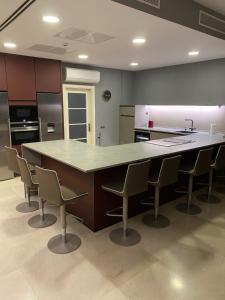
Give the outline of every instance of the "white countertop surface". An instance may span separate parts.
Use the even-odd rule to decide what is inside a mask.
[[[211,137],[208,133],[197,133],[186,136],[182,136],[182,139],[192,140],[194,142],[181,145],[177,145],[172,147],[165,147],[157,145],[149,144],[145,142],[135,143],[105,147],[101,147],[92,145],[88,145],[84,143],[70,140],[62,140],[24,144],[23,146],[29,149],[64,163],[77,169],[83,172],[91,172],[116,166],[131,163],[136,161],[154,158],[178,153],[186,151],[220,144],[225,143],[224,134],[216,134]]]
[[[151,132],[152,131],[158,132],[169,133],[174,134],[174,133],[178,135],[184,135],[187,133],[178,132],[176,131],[183,131],[186,129],[184,128],[180,128],[164,127],[155,126],[151,128],[145,127],[136,127],[135,130],[139,130]],[[203,131],[197,131],[200,132],[205,132]],[[188,134],[189,132],[187,131]]]

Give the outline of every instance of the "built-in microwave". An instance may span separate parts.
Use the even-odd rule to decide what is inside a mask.
[[[38,114],[37,107],[35,106],[10,106],[9,110],[10,114],[10,123],[27,122],[32,121],[38,121]]]

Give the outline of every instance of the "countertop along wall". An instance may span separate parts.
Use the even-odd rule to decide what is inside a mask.
[[[137,72],[135,73],[134,84],[134,99],[135,104],[152,105],[225,105],[225,58],[214,60],[180,65],[148,70]]]
[[[101,146],[109,146],[119,144],[119,109],[121,104],[133,104],[133,92],[134,84],[133,86],[134,73],[128,71],[124,71],[113,69],[94,67],[66,63],[65,62],[63,66],[78,68],[83,69],[91,69],[100,71],[100,82],[95,85],[95,98],[96,128],[96,144],[98,144],[98,136],[101,132]],[[102,97],[102,95],[105,90],[110,90],[112,94],[112,97],[109,102],[105,102]],[[103,126],[106,128],[101,128]]]

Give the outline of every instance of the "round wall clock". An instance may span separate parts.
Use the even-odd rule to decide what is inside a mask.
[[[103,97],[105,101],[109,101],[111,99],[111,95],[112,96],[110,91],[109,90],[105,90],[103,93]]]

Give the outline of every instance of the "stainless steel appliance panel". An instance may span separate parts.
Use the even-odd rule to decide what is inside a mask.
[[[38,111],[40,131],[40,140],[43,141],[48,141],[52,140],[63,139],[63,132],[62,109],[62,97],[60,94],[46,93],[38,93],[37,95]]]
[[[11,145],[11,141],[9,127],[9,110],[7,93],[5,92],[0,92],[0,180],[4,180],[8,179],[13,178],[13,173],[9,171],[7,165],[6,154],[4,148],[4,146],[9,146]]]

